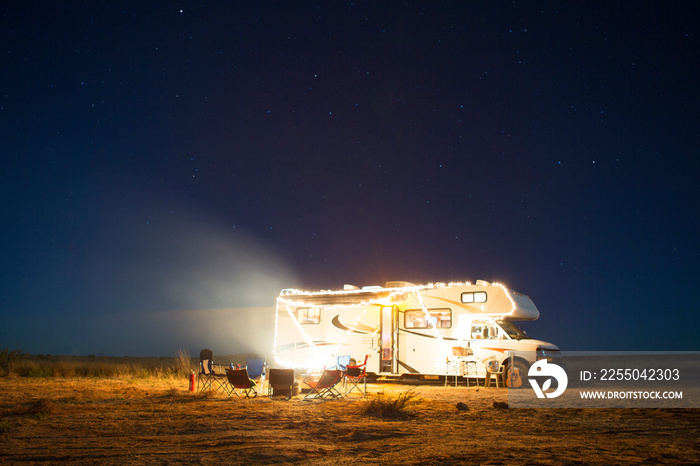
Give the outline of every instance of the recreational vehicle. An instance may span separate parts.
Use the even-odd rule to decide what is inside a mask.
[[[475,283],[443,283],[416,285],[406,282],[388,282],[383,286],[357,287],[346,284],[343,290],[304,291],[292,289],[283,289],[277,300],[274,351],[276,363],[289,367],[311,369],[334,365],[343,357],[350,357],[360,362],[368,355],[366,371],[380,377],[443,376],[450,373],[451,364],[458,363],[458,376],[484,378],[488,372],[502,371],[509,386],[519,386],[529,367],[538,359],[555,357],[559,352],[558,347],[547,342],[531,339],[514,322],[520,320],[536,320],[540,313],[529,297],[509,289],[503,285],[479,280]]]

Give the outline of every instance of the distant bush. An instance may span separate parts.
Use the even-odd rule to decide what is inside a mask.
[[[5,349],[0,352],[0,378],[13,375],[23,377],[79,377],[112,378],[139,378],[137,379],[171,377],[175,378],[188,377],[193,370],[197,371],[198,359],[192,357],[187,349],[179,349],[174,357],[121,357],[101,356],[93,354],[86,356],[59,356],[44,354],[31,355],[18,350],[11,350]],[[219,356],[221,361],[245,361],[246,354]]]
[[[48,367],[29,367],[26,375],[29,377],[52,377],[54,372],[52,368]]]
[[[194,369],[194,365],[192,362],[192,358],[188,350],[184,349],[179,349],[175,357],[174,366],[174,371],[179,375],[189,376],[190,372]]]
[[[54,403],[48,398],[43,397],[36,400],[30,404],[27,408],[27,413],[31,414],[42,415],[48,415],[53,413],[56,411],[56,407]]]
[[[100,378],[134,378],[145,379],[150,378],[181,377],[189,374],[192,363],[188,358],[187,353],[181,350],[175,358],[152,357],[154,358],[87,356],[71,356],[29,355],[17,350],[11,351],[6,349],[0,352],[0,376],[41,377],[77,377]]]
[[[15,372],[15,368],[19,362],[24,356],[21,350],[10,350],[6,348],[0,351],[0,376],[8,376]]]

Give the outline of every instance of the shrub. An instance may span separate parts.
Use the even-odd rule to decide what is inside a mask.
[[[135,358],[100,356],[67,356],[35,355],[25,354],[18,350],[5,350],[0,351],[0,377],[12,375],[23,377],[47,377],[132,378],[142,379],[155,378],[160,379],[174,377],[188,376],[195,367],[186,350],[180,350],[175,358],[157,357],[145,357]]]
[[[52,377],[54,372],[51,368],[47,367],[28,367],[26,377]]]
[[[415,387],[401,394],[395,399],[381,395],[367,401],[362,411],[364,414],[385,419],[404,419],[409,416],[403,409],[416,395],[413,391]]]
[[[19,361],[22,359],[23,355],[21,350],[10,350],[6,348],[0,351],[0,376],[7,376],[15,372],[16,367]]]
[[[9,432],[13,429],[18,426],[18,421],[14,420],[15,421],[11,421],[8,419],[4,419],[0,421],[0,435],[5,434],[3,433]]]
[[[55,404],[48,398],[42,397],[35,401],[30,404],[27,408],[27,414],[47,415],[55,412],[56,408]]]
[[[174,367],[173,371],[175,375],[182,375],[189,376],[190,372],[193,370],[194,366],[193,367],[191,356],[188,350],[180,348],[177,352],[174,363]]]

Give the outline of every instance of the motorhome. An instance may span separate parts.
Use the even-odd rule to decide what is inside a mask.
[[[510,386],[520,386],[530,365],[538,359],[555,357],[560,349],[551,343],[532,339],[514,323],[519,320],[536,320],[540,313],[530,298],[503,285],[479,280],[474,283],[438,283],[418,286],[408,282],[388,282],[383,286],[358,287],[347,285],[341,290],[304,291],[293,289],[282,290],[277,300],[275,325],[274,354],[277,363],[287,367],[316,369],[335,364],[339,357],[348,356],[362,362],[368,355],[367,372],[379,377],[444,376],[450,374],[451,363],[460,362],[457,376],[484,378],[488,371],[500,371]]]

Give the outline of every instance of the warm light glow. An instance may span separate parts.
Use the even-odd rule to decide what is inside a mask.
[[[323,367],[323,362],[319,360],[322,358],[317,353],[315,344],[304,329],[294,314],[290,306],[296,302],[282,298],[278,298],[277,302],[275,322],[276,321],[275,333],[273,345],[273,356],[276,362],[281,365],[288,368],[301,368],[303,367],[296,367],[290,362],[282,360],[277,354],[276,349],[277,345],[278,329],[280,302],[285,307],[295,327],[299,330],[302,337],[312,351],[314,355],[308,366],[304,366],[303,368],[315,368]]]
[[[283,289],[278,298],[275,319],[275,332],[272,352],[276,363],[289,368],[298,368],[319,370],[325,366],[337,363],[330,358],[346,354],[342,349],[346,344],[351,333],[356,329],[362,317],[367,313],[366,309],[356,316],[353,324],[347,325],[348,329],[339,341],[334,341],[331,347],[327,346],[322,350],[314,343],[294,314],[292,308],[305,307],[318,307],[318,297],[327,297],[331,302],[334,297],[370,295],[374,294],[374,298],[367,298],[350,304],[346,303],[338,304],[322,304],[323,309],[339,309],[351,307],[392,306],[397,300],[403,301],[406,295],[413,294],[419,302],[427,320],[430,321],[431,316],[423,301],[421,293],[432,289],[465,286],[471,286],[472,282],[455,282],[445,283],[440,282],[421,285],[412,285],[395,288],[387,288],[378,286],[337,290],[304,291],[297,289]],[[306,343],[311,354],[306,362],[294,364],[279,357],[277,351],[279,324],[279,313],[282,308],[286,310],[294,325],[299,331],[301,336]],[[450,357],[451,351],[435,325],[431,331],[438,342],[445,357]],[[512,304],[510,314],[516,310],[516,304],[503,284],[497,283],[490,283],[483,286],[494,286],[501,287]],[[379,326],[372,336],[372,340],[378,335]]]
[[[431,283],[423,285],[413,285],[396,288],[386,288],[378,286],[360,288],[343,290],[328,290],[310,291],[295,289],[285,289],[281,291],[280,296],[288,296],[303,295],[311,297],[320,296],[341,296],[358,295],[373,292],[390,292],[389,297],[400,295],[416,291],[423,291],[431,289],[458,286],[467,286],[473,284],[467,281],[465,282],[451,282],[447,284],[443,283]],[[367,304],[377,304],[376,300]],[[294,300],[298,303],[300,301]]]

